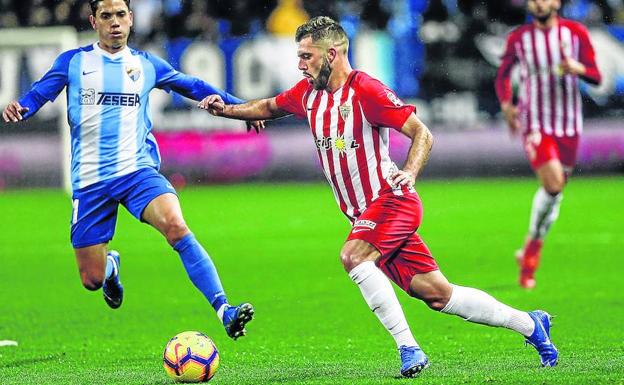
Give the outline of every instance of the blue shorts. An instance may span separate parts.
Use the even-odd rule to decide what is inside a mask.
[[[116,223],[118,207],[120,203],[134,216],[140,220],[144,210],[151,201],[162,194],[169,193],[177,194],[175,190],[165,177],[153,168],[145,168],[126,175],[96,183],[73,192],[72,200],[73,204],[71,227],[71,241],[74,248],[81,248],[107,242],[113,238]]]

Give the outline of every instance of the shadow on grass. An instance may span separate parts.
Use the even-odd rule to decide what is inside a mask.
[[[15,368],[20,367],[31,366],[46,362],[55,361],[65,356],[65,352],[52,355],[48,355],[44,357],[35,357],[27,358],[6,362],[7,363],[0,362],[0,369],[5,368]]]
[[[222,373],[221,378],[218,373],[219,380],[229,381],[226,383],[249,384],[275,384],[300,383],[339,384],[359,383],[370,381],[377,383],[395,382],[406,378],[394,373],[386,367],[363,367],[359,365],[352,365],[348,362],[340,363],[316,362],[306,362],[303,366],[283,364],[259,368],[247,372],[243,375],[237,372]]]

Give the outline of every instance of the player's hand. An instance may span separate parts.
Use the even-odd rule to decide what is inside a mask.
[[[221,97],[222,96],[216,95],[210,95],[206,97],[197,104],[198,108],[206,110],[211,114],[215,116],[222,116],[225,108],[225,103]]]
[[[503,111],[504,118],[508,125],[511,133],[514,136],[520,133],[521,127],[518,115],[519,115],[517,107],[510,103],[504,103],[501,107],[502,113]]]
[[[246,124],[247,128],[247,132],[249,132],[253,129],[257,133],[258,133],[265,128],[265,121],[263,120],[260,120],[256,121],[247,121]]]
[[[416,176],[411,172],[404,170],[399,170],[394,173],[390,175],[390,180],[392,187],[413,186],[415,183]]]
[[[586,73],[586,69],[584,65],[576,60],[570,57],[564,57],[560,65],[560,69],[561,75],[569,74],[570,75],[583,75]]]
[[[2,114],[3,118],[5,122],[18,122],[23,120],[23,114],[29,111],[29,108],[21,106],[19,102],[13,100],[4,110]]]

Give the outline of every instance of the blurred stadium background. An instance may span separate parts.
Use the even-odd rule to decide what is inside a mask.
[[[526,20],[524,0],[479,1],[471,0],[339,0],[332,2],[309,0],[215,0],[205,1],[175,0],[131,0],[136,21],[129,45],[156,53],[183,71],[197,76],[244,99],[272,96],[292,85],[301,77],[296,64],[294,29],[308,18],[323,14],[339,19],[350,35],[353,66],[371,73],[396,90],[401,97],[417,106],[420,115],[433,131],[437,142],[425,174],[435,177],[531,174],[518,141],[510,138],[500,115],[493,82],[507,31]],[[305,121],[289,118],[270,123],[265,134],[247,135],[241,123],[210,117],[181,96],[157,91],[150,96],[154,122],[163,157],[163,171],[179,188],[187,184],[257,180],[314,180],[322,177],[316,166],[316,155]],[[621,124],[624,112],[624,0],[565,0],[561,14],[584,22],[590,29],[604,81],[599,88],[583,85],[585,130],[579,158],[579,174],[624,172],[624,131]],[[84,46],[97,39],[88,22],[88,0],[0,0],[0,106],[18,97],[45,72],[60,49],[60,44],[36,44],[43,37],[69,35],[68,41]],[[61,130],[65,114],[62,94],[55,103],[46,107],[34,118],[18,126],[0,124],[0,189],[23,187],[51,187],[62,185],[63,156]],[[394,135],[393,157],[400,162],[408,144],[398,135]]]
[[[600,88],[583,87],[586,120],[577,173],[592,178],[576,178],[566,190],[565,212],[548,241],[536,290],[519,290],[513,252],[521,243],[536,185],[518,139],[510,138],[499,111],[493,84],[506,33],[525,19],[525,0],[468,1],[460,0],[270,0],[130,0],[136,18],[130,45],[159,54],[178,68],[246,99],[273,96],[298,80],[293,29],[308,18],[325,13],[341,21],[351,37],[352,63],[379,78],[416,106],[435,136],[435,146],[419,187],[427,212],[421,233],[453,282],[483,288],[503,301],[526,310],[540,307],[557,315],[555,340],[563,355],[557,371],[539,370],[533,349],[524,349],[520,337],[501,329],[480,328],[424,309],[423,305],[398,292],[412,327],[434,364],[417,382],[424,384],[520,383],[577,384],[622,384],[624,370],[621,279],[623,269],[622,196],[624,189],[624,0],[565,0],[562,15],[583,21],[590,29],[604,81]],[[397,384],[398,361],[390,340],[343,271],[337,255],[348,229],[317,166],[317,155],[305,121],[287,118],[272,122],[261,135],[247,134],[242,123],[211,117],[180,96],[154,91],[150,101],[166,174],[181,191],[185,217],[214,259],[231,300],[250,300],[258,310],[248,338],[232,342],[187,278],[177,257],[161,238],[122,210],[112,247],[124,254],[125,305],[112,313],[97,294],[82,290],[68,240],[70,201],[62,191],[63,169],[64,94],[20,126],[0,123],[0,212],[7,225],[0,238],[0,340],[18,340],[19,346],[0,349],[0,384],[170,384],[161,368],[162,350],[169,337],[183,330],[202,330],[215,339],[223,360],[215,384]],[[92,43],[96,38],[87,21],[88,0],[0,0],[0,107],[21,95],[45,72],[64,44],[69,48]],[[393,138],[392,157],[400,164],[407,149],[406,140],[397,133]],[[264,181],[311,181],[315,183],[268,183]]]

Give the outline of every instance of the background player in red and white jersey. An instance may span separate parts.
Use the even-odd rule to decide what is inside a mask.
[[[427,247],[417,233],[422,217],[422,204],[413,186],[417,175],[427,160],[432,144],[432,134],[415,114],[414,106],[406,105],[387,87],[365,73],[352,69],[347,56],[349,42],[341,25],[327,17],[316,17],[299,27],[296,34],[298,46],[299,68],[306,77],[292,88],[275,97],[237,105],[226,105],[217,94],[206,98],[198,105],[215,115],[246,120],[267,119],[293,114],[308,119],[322,167],[340,208],[353,225],[340,254],[343,265],[352,280],[358,285],[367,304],[394,338],[400,353],[402,363],[401,372],[403,376],[413,377],[428,365],[428,359],[414,339],[388,277],[409,294],[424,301],[432,309],[461,317],[472,322],[509,328],[523,334],[538,350],[543,366],[554,366],[557,362],[558,353],[548,336],[550,324],[548,313],[540,311],[527,313],[507,306],[480,290],[450,284],[441,272]],[[413,140],[402,171],[390,159],[388,151],[388,133],[390,129],[398,130]]]
[[[594,51],[586,28],[580,23],[559,17],[557,13],[560,6],[560,0],[528,0],[527,5],[528,12],[534,17],[532,21],[513,30],[508,36],[506,49],[499,68],[495,84],[502,111],[512,133],[517,135],[522,130],[525,152],[541,184],[534,197],[531,212],[529,230],[524,248],[518,251],[516,256],[521,269],[519,283],[526,288],[533,288],[535,284],[534,272],[538,266],[543,240],[553,222],[557,219],[564,186],[575,164],[579,138],[582,131],[582,106],[579,88],[579,78],[593,84],[600,84],[601,76],[596,65]],[[516,106],[512,101],[511,72],[516,63],[520,66],[520,79]]]

